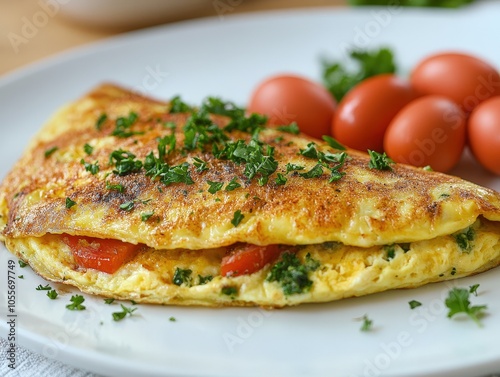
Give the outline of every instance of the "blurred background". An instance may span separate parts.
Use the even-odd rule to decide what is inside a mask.
[[[474,0],[167,0],[0,0],[0,71],[0,76],[20,67],[61,51],[109,37],[124,32],[150,26],[203,17],[218,17],[222,20],[227,16],[251,12],[293,8],[336,7],[393,4],[416,6],[428,6],[455,7],[464,5]]]

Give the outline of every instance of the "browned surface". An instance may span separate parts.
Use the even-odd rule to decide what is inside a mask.
[[[366,246],[421,240],[455,232],[471,224],[481,215],[494,220],[500,219],[498,194],[454,177],[396,164],[391,172],[368,168],[368,157],[363,153],[348,151],[350,157],[342,169],[346,176],[329,184],[327,170],[320,178],[306,179],[290,172],[286,185],[280,186],[274,183],[277,171],[284,173],[287,162],[305,165],[307,172],[317,161],[297,155],[312,139],[272,130],[261,132],[260,139],[276,148],[275,155],[280,165],[267,184],[259,186],[256,179],[249,181],[243,174],[244,167],[229,161],[215,159],[209,151],[195,151],[183,154],[178,151],[168,156],[169,165],[191,163],[196,156],[208,162],[209,171],[198,173],[192,164],[189,169],[194,184],[175,183],[168,186],[144,175],[144,171],[120,177],[112,173],[114,167],[108,164],[110,153],[120,148],[131,152],[142,161],[152,151],[157,155],[157,138],[173,132],[162,125],[165,120],[177,122],[176,136],[178,149],[182,146],[184,136],[182,128],[187,115],[168,115],[168,105],[140,97],[112,86],[103,86],[74,104],[49,122],[36,141],[1,186],[0,201],[5,194],[6,201],[2,207],[2,218],[9,218],[4,233],[6,237],[40,236],[49,233],[64,233],[121,239],[128,242],[145,244],[158,249],[203,249],[245,242],[256,244],[307,244],[336,241],[351,245]],[[136,111],[141,119],[131,129],[145,133],[127,138],[111,136],[117,117],[127,116],[130,110]],[[222,190],[214,194],[208,192],[207,180],[227,183],[235,177],[243,187],[230,192]],[[79,161],[83,158],[89,163],[100,162],[100,173],[92,176]],[[101,113],[106,113],[109,119],[99,132],[94,123]],[[234,214],[239,209],[246,216],[237,228],[231,224]],[[106,189],[106,181],[126,187],[123,193]],[[131,211],[120,210],[120,204],[135,200],[135,208]],[[234,132],[229,135],[234,140],[251,138],[249,134]],[[154,211],[154,216],[145,223],[139,215],[146,211]],[[95,146],[94,154],[87,156],[83,151],[85,143]],[[78,204],[69,209],[64,205],[67,196]],[[55,145],[59,149],[46,159],[45,151]],[[324,145],[323,150],[335,151]]]

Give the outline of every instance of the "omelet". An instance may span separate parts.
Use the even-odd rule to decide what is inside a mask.
[[[0,186],[0,237],[8,249],[47,280],[69,284],[91,294],[155,304],[276,307],[328,301],[457,278],[488,270],[500,264],[500,194],[456,177],[392,162],[383,154],[346,149],[330,138],[320,141],[301,134],[295,125],[268,129],[265,117],[246,113],[231,103],[209,97],[200,107],[190,107],[177,97],[167,102],[147,98],[111,84],[105,84],[58,111],[37,134]]]

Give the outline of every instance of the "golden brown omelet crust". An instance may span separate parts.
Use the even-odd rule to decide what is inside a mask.
[[[256,244],[312,244],[333,241],[363,247],[428,239],[455,232],[470,225],[481,215],[492,220],[500,220],[500,201],[497,193],[451,176],[398,164],[388,171],[367,168],[369,159],[366,154],[349,150],[349,158],[340,170],[346,175],[339,180],[329,184],[326,172],[320,178],[306,179],[292,172],[284,186],[274,183],[277,173],[285,173],[285,164],[291,162],[311,168],[318,162],[297,153],[313,140],[322,151],[337,152],[325,144],[302,135],[297,136],[271,129],[261,132],[260,139],[274,147],[279,166],[266,185],[260,186],[255,178],[250,182],[243,174],[244,167],[231,161],[218,160],[210,153],[194,151],[185,154],[177,152],[167,156],[170,164],[192,163],[196,156],[207,162],[209,170],[199,173],[192,164],[189,169],[194,184],[175,183],[167,186],[146,176],[143,171],[122,177],[112,174],[114,167],[109,164],[109,154],[120,148],[130,152],[143,161],[150,152],[157,150],[158,138],[173,133],[164,122],[175,122],[177,145],[182,145],[184,137],[182,129],[188,114],[168,114],[168,104],[147,99],[107,84],[59,112],[44,128],[0,187],[1,219],[8,219],[2,235],[11,238],[65,233],[117,239],[133,243],[142,243],[157,249],[196,249],[213,248],[240,242]],[[132,111],[136,112],[140,118],[130,129],[144,133],[125,138],[112,137],[116,118],[127,116]],[[207,181],[228,182],[236,177],[242,187],[230,192],[222,190],[214,194],[209,194]],[[94,175],[84,169],[81,159],[90,164],[98,162],[101,171]],[[251,135],[237,131],[228,135],[233,139],[249,140]],[[230,222],[238,209],[245,217],[237,227]],[[106,189],[106,183],[124,185],[124,192]],[[108,118],[100,130],[96,128],[96,121],[104,112]],[[120,208],[120,204],[135,201],[135,208],[129,212]],[[147,222],[141,220],[141,212],[154,211],[155,215]],[[85,143],[95,148],[89,157],[84,151]],[[66,209],[66,197],[76,202],[75,206]],[[214,117],[215,122],[222,125],[228,122],[220,117]],[[49,157],[44,153],[52,148],[58,148]]]
[[[274,181],[278,173],[285,175],[286,163],[302,164],[307,172],[318,162],[298,153],[313,141],[322,152],[340,152],[317,140],[270,129],[260,132],[260,140],[274,147],[278,168],[265,185],[246,178],[243,165],[215,158],[209,151],[174,152],[166,158],[171,166],[188,162],[193,184],[178,183],[166,185],[139,172],[123,176],[114,174],[109,154],[119,149],[131,152],[142,162],[151,151],[157,155],[158,138],[175,133],[177,145],[182,146],[184,135],[182,128],[189,114],[168,114],[169,104],[138,96],[112,85],[104,85],[61,111],[44,127],[0,186],[0,226],[7,248],[30,264],[37,273],[50,280],[72,284],[86,292],[146,303],[198,305],[259,305],[273,307],[334,300],[397,288],[414,287],[427,283],[464,276],[491,268],[500,264],[500,196],[495,192],[454,177],[398,164],[389,170],[370,169],[368,155],[348,149],[349,157],[341,168],[342,179],[330,183],[326,171],[321,177],[306,179],[297,172],[288,174],[287,184],[279,185]],[[265,245],[274,244],[289,245],[302,261],[308,252],[321,266],[308,274],[313,285],[300,294],[286,295],[279,283],[267,280],[271,265],[249,276],[221,277],[219,266],[228,246],[239,242]],[[114,239],[145,245],[137,256],[113,274],[80,268],[59,235],[63,233]],[[191,269],[194,276],[214,276],[208,283],[177,286],[172,281],[175,268]],[[130,129],[138,134],[123,139],[112,135],[117,117],[128,117],[132,110],[140,116]],[[454,235],[474,224],[475,235],[470,250],[461,250]],[[235,177],[242,187],[229,191],[208,192],[208,181],[229,183]],[[235,131],[229,134],[232,140],[250,140],[251,134]],[[195,157],[207,162],[208,170],[199,172],[193,164]],[[100,165],[97,175],[85,170],[84,163]],[[238,210],[245,216],[236,227],[231,221]],[[237,295],[221,294],[223,287],[235,287]],[[222,127],[228,120],[214,115],[212,120]],[[107,113],[107,119],[98,130],[96,120]],[[134,208],[126,210],[120,206],[134,202]],[[109,185],[122,185],[124,190],[109,189]],[[86,143],[94,149],[89,156],[85,151]],[[77,204],[67,209],[67,197]],[[141,214],[152,212],[145,222]],[[171,122],[177,125],[175,131],[167,126]]]

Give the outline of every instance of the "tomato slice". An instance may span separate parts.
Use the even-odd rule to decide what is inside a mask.
[[[103,239],[81,236],[74,236],[64,235],[62,239],[70,248],[78,265],[85,268],[90,268],[107,273],[112,274],[117,270],[127,261],[133,258],[141,246],[123,242],[118,240],[108,239]]]
[[[229,254],[223,257],[221,265],[221,276],[236,276],[250,274],[260,270],[267,264],[277,260],[281,252],[280,246],[276,245],[261,246],[250,244],[242,244],[231,250]]]

